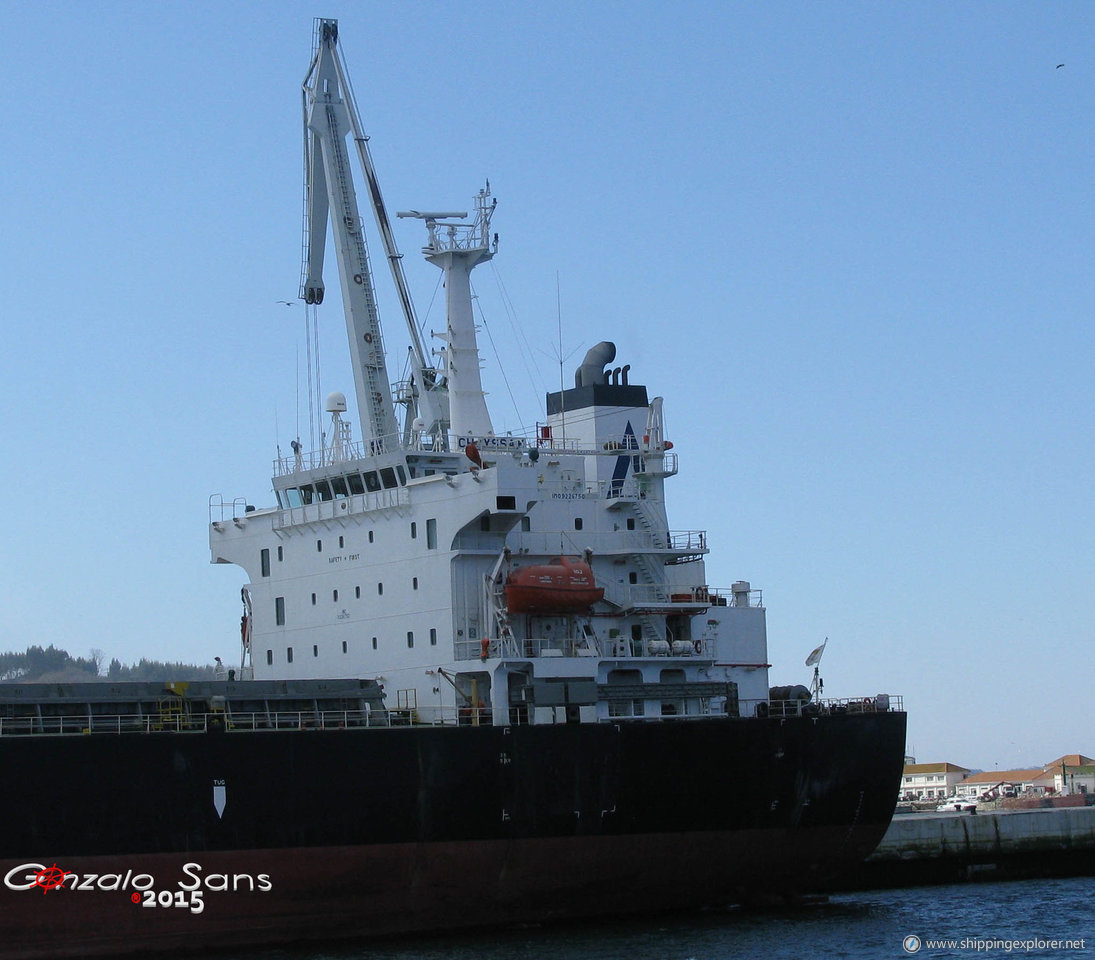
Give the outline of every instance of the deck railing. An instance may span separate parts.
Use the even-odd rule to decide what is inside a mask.
[[[447,706],[382,710],[317,710],[240,713],[213,712],[163,716],[126,714],[108,715],[64,715],[0,718],[0,736],[127,734],[300,731],[425,726],[485,726],[494,724],[490,707],[455,707]],[[743,700],[738,702],[738,716],[745,718],[854,715],[904,711],[902,697],[882,694],[873,697],[800,701]],[[633,722],[710,719],[711,714],[683,714],[679,716],[632,717]],[[616,722],[622,718],[613,716],[606,722]]]

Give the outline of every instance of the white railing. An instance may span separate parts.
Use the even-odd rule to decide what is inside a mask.
[[[459,707],[447,706],[378,710],[270,711],[249,713],[219,712],[184,715],[62,715],[35,717],[0,718],[0,736],[18,736],[170,733],[183,735],[221,731],[225,733],[390,728],[418,726],[488,726],[494,723],[490,707]],[[783,718],[904,712],[902,696],[881,694],[865,698],[826,699],[817,701],[785,700],[738,700],[738,716],[745,718]],[[709,714],[676,716],[638,717],[634,721],[711,718]],[[625,718],[614,716],[607,719],[612,722]]]
[[[0,718],[0,736],[33,735],[70,735],[152,733],[204,733],[221,730],[231,732],[290,730],[334,730],[354,728],[394,727],[416,725],[440,725],[475,724],[490,716],[488,708],[418,707],[414,708],[383,710],[328,710],[233,712],[213,712],[163,715],[135,714],[58,715],[35,717]]]
[[[224,522],[245,516],[247,512],[247,504],[245,498],[238,497],[231,501],[225,501],[222,494],[214,494],[209,497],[209,523]]]
[[[859,698],[839,698],[812,700],[739,700],[739,711],[742,716],[775,717],[850,715],[896,712],[904,712],[902,695],[879,694],[871,697]]]

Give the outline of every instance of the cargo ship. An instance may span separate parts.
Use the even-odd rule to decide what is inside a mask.
[[[353,368],[357,436],[344,393],[327,397],[330,423],[315,451],[297,440],[274,462],[272,504],[214,498],[210,504],[210,560],[245,570],[238,661],[213,680],[186,683],[0,684],[0,756],[8,776],[0,851],[0,958],[147,954],[706,907],[807,892],[863,861],[882,837],[895,807],[905,750],[905,714],[896,695],[826,700],[800,687],[770,688],[763,596],[744,579],[721,588],[706,581],[706,532],[670,528],[663,491],[680,466],[664,426],[663,408],[605,340],[589,350],[569,386],[547,395],[544,417],[525,437],[496,433],[485,401],[472,310],[470,271],[497,253],[490,185],[475,196],[474,211],[407,211],[398,215],[422,221],[424,258],[442,270],[447,307],[439,363],[430,364],[338,42],[337,21],[318,20],[304,89],[307,175],[305,258],[300,295],[310,309],[324,299],[322,268],[328,223],[333,237]],[[408,325],[410,376],[390,381],[368,250],[378,236]],[[367,185],[376,228],[370,241],[358,208],[349,141]]]

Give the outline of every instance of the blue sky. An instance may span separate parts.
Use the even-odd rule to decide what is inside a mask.
[[[203,661],[237,656],[240,571],[208,565],[207,500],[212,493],[268,505],[270,461],[296,432],[304,310],[276,304],[298,293],[301,195],[299,95],[315,15],[336,17],[389,208],[465,208],[486,176],[498,198],[499,256],[474,276],[491,339],[484,349],[495,426],[516,431],[543,415],[543,389],[558,383],[556,317],[561,315],[567,375],[589,345],[611,338],[637,381],[666,398],[665,419],[682,465],[668,492],[672,527],[709,531],[711,584],[747,579],[765,592],[774,683],[806,681],[805,655],[827,635],[827,695],[903,694],[916,757],[984,768],[1038,765],[1068,751],[1092,753],[1093,529],[1093,135],[1095,9],[1089,3],[327,3],[9,3],[0,5],[0,71],[10,104],[0,165],[1,253],[7,278],[1,387],[7,465],[0,476],[8,516],[0,569],[0,649],[53,643],[80,654]],[[437,271],[416,259],[421,225],[403,220],[396,226],[420,315],[438,325]],[[323,390],[352,391],[337,300],[322,311]],[[378,276],[388,339],[403,335],[395,302]]]

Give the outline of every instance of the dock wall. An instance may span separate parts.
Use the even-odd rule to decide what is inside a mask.
[[[1029,810],[972,814],[948,814],[900,816],[894,819],[879,846],[864,864],[837,886],[844,890],[977,880],[1016,879],[1041,876],[1095,875],[1095,806],[1075,808]]]

